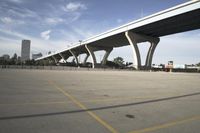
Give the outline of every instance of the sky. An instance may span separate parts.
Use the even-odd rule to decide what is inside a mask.
[[[57,51],[75,44],[80,40],[83,40],[111,29],[127,23],[180,4],[189,1],[187,0],[0,0],[0,57],[4,54],[8,54],[11,56],[16,52],[20,57],[21,53],[21,43],[22,39],[31,39],[31,54],[42,52],[44,56],[49,51]],[[153,63],[155,64],[166,63],[170,60],[173,60],[177,64],[194,64],[200,62],[200,29],[196,30],[162,37],[158,45],[154,54]],[[124,46],[126,47],[115,48],[110,55],[108,59],[111,60],[118,56],[123,57],[125,61],[130,62],[133,60],[131,48],[130,46]],[[141,52],[142,63],[144,63],[149,44],[147,43],[143,43],[138,45]],[[102,58],[104,53],[101,51],[95,53],[98,63]]]

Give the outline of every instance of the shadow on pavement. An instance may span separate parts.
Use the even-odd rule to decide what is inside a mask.
[[[28,118],[35,117],[49,116],[56,115],[61,115],[65,114],[78,113],[90,111],[104,110],[106,109],[117,108],[131,106],[145,104],[158,102],[170,100],[182,98],[187,97],[198,95],[200,95],[200,92],[195,93],[189,94],[177,96],[164,98],[151,100],[139,102],[134,103],[130,103],[117,105],[106,106],[104,107],[90,108],[86,110],[81,110],[83,109],[77,110],[68,111],[60,112],[51,113],[39,114],[24,115],[18,116],[14,116],[0,117],[0,120],[18,119]]]

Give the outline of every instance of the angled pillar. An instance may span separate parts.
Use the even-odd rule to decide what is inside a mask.
[[[89,55],[90,54],[86,53],[86,57],[84,58],[83,65],[86,65],[87,60],[89,56]]]
[[[72,55],[69,50],[67,51],[61,52],[60,55],[67,63],[67,59]],[[70,53],[70,54],[69,55],[69,53]]]
[[[85,45],[85,47],[90,55],[92,59],[92,68],[95,68],[96,64],[96,58],[94,52],[94,48],[88,45]]]
[[[59,54],[60,56],[64,61],[66,64],[66,61],[64,57],[60,52]]]
[[[102,66],[106,65],[106,63],[107,59],[111,52],[112,52],[113,48],[107,48],[106,50],[105,48],[105,53],[103,58],[102,61],[101,65],[104,65]]]
[[[74,51],[70,50],[69,50],[72,55],[74,58],[77,65],[78,67],[79,65],[78,58]]]
[[[134,58],[133,64],[136,69],[139,69],[141,66],[141,60],[138,46],[137,45],[137,40],[135,38],[134,34],[131,32],[127,31],[126,33],[125,31],[126,38],[127,36],[128,41],[131,46],[133,53],[133,60]]]
[[[146,59],[145,66],[146,69],[150,69],[151,67],[152,62],[153,54],[157,45],[158,44],[160,39],[159,38],[143,35],[131,32],[132,31],[128,31],[124,33],[126,34],[125,35],[128,40],[128,41],[132,48],[134,61],[133,63],[135,68],[137,69],[141,69],[141,59],[139,49],[137,45],[138,43],[145,42],[150,42],[150,44],[151,44],[149,49],[148,52]]]
[[[153,55],[156,47],[160,40],[159,38],[152,38],[151,43],[150,41],[150,45],[146,59],[145,65],[146,67],[146,69],[151,69]]]
[[[58,61],[53,54],[52,57],[55,63],[56,63],[57,65]]]

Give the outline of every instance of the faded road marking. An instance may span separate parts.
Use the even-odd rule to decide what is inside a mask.
[[[168,123],[163,124],[154,126],[152,127],[142,129],[129,132],[130,133],[145,133],[158,130],[174,126],[182,124],[193,121],[198,120],[200,120],[200,115],[198,116],[193,116],[193,117],[180,120],[173,121]]]
[[[48,82],[53,85],[54,85],[56,89],[57,89],[66,96],[73,102],[82,109],[87,110],[88,110],[87,107],[80,102],[74,97],[72,95],[65,91],[55,83],[51,81]],[[112,133],[118,133],[118,131],[108,124],[108,123],[101,119],[101,118],[91,111],[85,111],[98,122],[106,128]]]

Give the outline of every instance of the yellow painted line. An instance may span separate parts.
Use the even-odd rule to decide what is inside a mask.
[[[0,103],[0,106],[9,105],[38,105],[51,104],[66,104],[66,102],[64,101],[60,101],[56,102],[39,102],[25,103],[7,103],[3,104],[5,103]]]
[[[190,118],[179,120],[178,120],[171,122],[159,125],[158,125],[151,127],[142,129],[129,132],[130,133],[145,133],[158,130],[174,126],[182,124],[193,121],[198,120],[200,120],[200,115],[198,116],[194,116]]]
[[[87,110],[87,107],[80,102],[74,97],[65,91],[60,87],[58,85],[51,81],[48,82],[53,85],[54,85],[56,89],[57,89],[66,96],[73,102],[82,109],[85,110]],[[91,111],[85,111],[98,122],[106,128],[112,133],[119,133],[119,132],[106,122],[103,120],[101,118]]]

